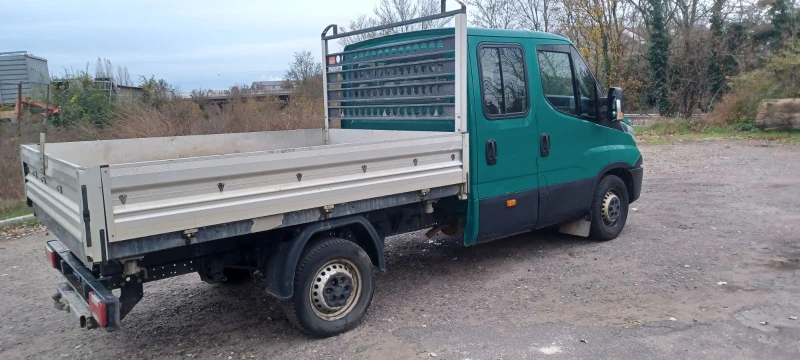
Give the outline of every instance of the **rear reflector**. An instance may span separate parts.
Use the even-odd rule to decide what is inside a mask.
[[[89,309],[96,321],[98,322],[99,326],[104,328],[108,326],[107,319],[107,311],[105,302],[104,302],[93,291],[89,293]]]
[[[54,269],[58,269],[58,266],[57,259],[55,251],[48,246],[46,246],[46,253],[48,261]]]

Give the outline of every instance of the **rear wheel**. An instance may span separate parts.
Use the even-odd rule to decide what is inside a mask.
[[[353,328],[361,321],[371,302],[374,290],[373,269],[370,259],[364,250],[353,242],[338,238],[328,238],[311,244],[302,255],[295,273],[294,284],[294,294],[292,298],[283,302],[283,308],[290,321],[296,326],[310,335],[317,337],[326,337],[338,334]]]
[[[627,219],[629,204],[629,199],[626,185],[623,180],[614,175],[608,175],[603,177],[596,187],[591,208],[592,216],[590,236],[597,240],[606,241],[616,238],[622,231],[625,225]]]

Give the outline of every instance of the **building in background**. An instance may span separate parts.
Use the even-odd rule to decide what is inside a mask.
[[[117,101],[125,103],[130,103],[139,102],[143,100],[144,96],[144,91],[142,87],[127,86],[121,85],[115,85],[115,92]]]
[[[50,82],[50,78],[47,61],[46,59],[29,54],[25,51],[18,51],[16,52],[0,52],[0,105],[7,104],[15,104],[18,96],[18,88],[21,81],[22,83],[22,97],[37,100],[45,100],[47,89]]]
[[[285,81],[283,80],[279,80],[275,81],[256,81],[251,84],[251,91],[256,92],[276,92],[285,90],[283,85]]]

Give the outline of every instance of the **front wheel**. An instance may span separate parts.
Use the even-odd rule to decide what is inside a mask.
[[[614,239],[621,233],[625,225],[627,218],[629,206],[629,199],[626,185],[623,180],[614,175],[607,175],[601,179],[596,188],[594,193],[591,211],[592,217],[590,231],[590,236],[597,240],[605,241]]]
[[[326,337],[338,334],[353,328],[361,321],[371,302],[374,290],[373,268],[369,257],[363,249],[353,242],[338,238],[329,238],[310,244],[302,255],[295,273],[293,298],[283,302],[283,308],[289,320],[296,326],[311,336]]]

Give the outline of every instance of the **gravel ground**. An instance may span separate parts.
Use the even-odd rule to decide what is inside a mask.
[[[43,247],[49,236],[43,231],[14,239],[0,239],[0,359],[33,358],[110,358],[306,359],[535,359],[631,358],[800,359],[800,319],[800,279],[800,146],[730,141],[708,141],[643,147],[646,169],[643,193],[630,215],[625,232],[615,241],[601,243],[545,231],[532,233],[469,248],[462,247],[457,238],[439,237],[427,241],[421,232],[388,239],[388,271],[377,275],[376,298],[362,325],[341,336],[320,340],[307,338],[288,323],[276,301],[267,297],[258,285],[207,285],[191,274],[145,285],[145,298],[122,323],[123,328],[116,333],[75,328],[67,314],[54,309],[50,297],[60,279],[46,264]]]

